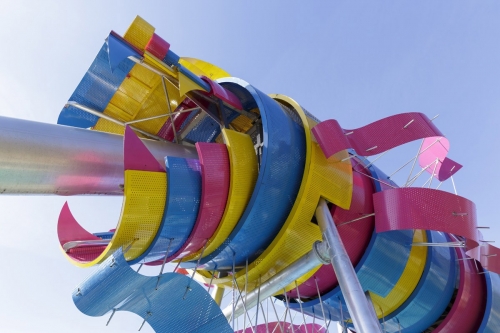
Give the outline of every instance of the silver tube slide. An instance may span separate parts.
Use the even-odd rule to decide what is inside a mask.
[[[5,117],[0,117],[0,194],[71,195],[123,195],[122,188],[124,176],[123,137],[118,135],[65,126],[42,123]],[[186,158],[197,158],[196,149],[171,143],[148,140],[142,140],[158,161],[164,166],[164,156],[172,156]]]

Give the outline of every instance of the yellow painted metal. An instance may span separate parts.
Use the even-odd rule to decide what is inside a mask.
[[[203,254],[207,256],[217,249],[227,238],[236,225],[244,211],[252,194],[258,175],[258,169],[257,160],[252,140],[249,135],[226,129],[221,130],[228,150],[230,163],[230,184],[227,203],[221,221],[212,238],[208,241]],[[199,257],[201,250],[183,259],[183,261],[192,260]]]
[[[206,90],[181,72],[178,72],[179,88],[179,93],[181,97],[185,97],[185,96],[189,91],[196,90],[208,92]]]
[[[170,76],[176,79],[177,79],[177,70],[174,70],[160,59],[157,58],[149,52],[145,50],[143,60],[146,64],[163,73],[168,76]]]
[[[410,255],[404,270],[398,281],[392,290],[384,297],[371,292],[370,293],[378,318],[381,319],[389,315],[402,305],[410,296],[415,289],[422,275],[425,268],[427,256],[428,247],[420,246],[413,246],[410,251]],[[427,242],[427,237],[426,232],[423,230],[416,230],[413,238],[413,242]]]
[[[347,151],[343,151],[331,157],[326,159],[318,144],[312,141],[311,129],[310,125],[314,121],[306,117],[305,113],[298,103],[286,96],[280,95],[271,95],[271,97],[288,107],[295,109],[300,116],[304,126],[306,145],[306,156],[303,179],[296,200],[288,217],[279,233],[267,249],[253,262],[248,266],[248,291],[256,288],[259,278],[264,282],[311,250],[314,242],[322,239],[320,230],[317,225],[311,222],[320,197],[324,198],[340,207],[346,209],[350,207],[352,192],[352,168],[349,160],[341,161],[348,156]],[[241,289],[245,284],[245,270],[240,270],[236,275],[237,284]],[[215,279],[214,283],[231,287],[232,283],[231,277]],[[309,278],[319,267],[297,280],[298,285]],[[295,287],[295,282],[285,289],[289,290]],[[209,276],[204,274],[205,278],[209,281]]]
[[[195,74],[199,76],[204,75],[213,80],[225,77],[230,77],[231,75],[224,70],[212,64],[202,60],[194,58],[186,57],[181,57],[179,63]]]
[[[124,35],[123,38],[134,46],[142,51],[144,50],[147,44],[153,35],[155,30],[155,28],[141,17],[137,15],[136,17],[127,30]]]
[[[146,68],[137,63],[131,70],[128,76],[122,83],[108,104],[103,113],[123,122],[142,119],[160,115],[166,115],[169,111],[161,76]],[[134,126],[149,133],[156,135],[168,118],[168,116],[152,119],[142,122],[134,123]],[[124,131],[124,127],[118,124],[114,123],[100,117],[93,129],[123,135]],[[164,81],[166,87],[170,103],[171,111],[175,109],[181,101],[177,88],[169,81]]]
[[[77,266],[82,267],[89,267],[102,262],[120,248],[124,248],[126,260],[132,260],[138,257],[146,251],[154,239],[158,231],[162,221],[166,198],[166,174],[162,172],[152,172],[144,171],[126,170],[124,177],[124,196],[120,220],[112,239],[101,255],[91,262],[85,263],[77,262],[68,257],[71,262]]]

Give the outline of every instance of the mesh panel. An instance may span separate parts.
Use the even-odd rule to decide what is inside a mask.
[[[119,66],[112,72],[110,67],[107,49],[107,45],[104,44],[87,72],[68,101],[74,101],[91,108],[100,111],[104,110],[122,82],[135,64],[127,59],[121,62]],[[60,124],[82,128],[86,128],[94,126],[99,118],[84,111],[78,109],[72,106],[68,106],[61,111],[58,120],[58,124]]]
[[[233,332],[219,307],[202,286],[185,276],[175,273],[162,274],[161,278],[142,276],[131,269],[119,249],[112,257],[107,260],[73,292],[73,300],[78,309],[84,314],[92,316],[101,316],[112,310],[133,312],[142,318],[145,318],[156,332],[166,332],[187,333],[196,332],[203,333],[208,332],[229,333]],[[185,295],[188,286],[191,290]]]
[[[166,156],[165,161],[167,167],[168,183],[168,191],[165,212],[159,237],[155,241],[154,245],[145,258],[146,261],[151,261],[162,260],[165,256],[167,249],[170,256],[178,251],[189,236],[196,220],[199,208],[201,192],[201,184],[200,165],[198,160],[186,159]],[[174,259],[169,257],[170,260]]]

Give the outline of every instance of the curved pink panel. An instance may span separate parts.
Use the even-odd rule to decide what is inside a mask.
[[[244,330],[239,330],[234,333],[263,333],[274,332],[278,333],[285,332],[308,333],[327,333],[326,328],[318,324],[313,324],[311,323],[299,325],[293,325],[290,323],[280,321],[282,322],[271,322],[267,324],[261,324],[253,327],[249,327]]]
[[[244,109],[240,101],[235,94],[230,91],[226,89],[216,82],[205,76],[201,76],[201,79],[210,85],[211,89],[210,94],[211,94],[225,102],[230,105],[239,110],[240,110]]]
[[[446,157],[449,150],[449,141],[444,137],[438,136],[436,137],[429,137],[424,139],[419,156],[419,164],[422,168],[426,168],[426,171],[430,174],[434,173],[435,176],[440,182],[448,179],[462,168],[462,165]],[[436,166],[436,160],[438,161]]]
[[[355,265],[360,261],[370,241],[373,232],[374,224],[374,220],[373,216],[351,223],[343,224],[373,212],[372,194],[375,192],[373,182],[367,177],[357,172],[353,172],[353,190],[350,210],[345,210],[335,206],[330,210],[351,262]],[[309,298],[313,298],[317,297],[317,288],[322,294],[331,290],[337,286],[338,281],[331,265],[323,265],[314,275],[298,287],[299,291],[301,297]],[[355,159],[350,159],[353,165],[353,169],[366,174],[370,173]],[[296,288],[287,293],[288,297],[297,298],[298,294]],[[318,288],[316,286],[317,281]]]
[[[176,109],[174,112],[172,118],[168,118],[167,120],[157,134],[157,136],[161,137],[168,141],[173,141],[175,137],[173,130],[175,125],[176,132],[177,130],[178,132],[184,122],[191,113],[192,112],[188,112],[178,113],[188,109],[196,108],[196,104],[191,101],[190,99],[186,98]],[[174,126],[172,126],[172,119],[173,117],[174,121]]]
[[[70,210],[67,201],[61,211],[58,221],[57,230],[59,242],[61,247],[68,242],[73,241],[100,240],[102,239],[85,230],[76,220],[73,216]],[[91,261],[98,257],[107,246],[95,246],[93,247],[83,247],[71,249],[66,253],[76,261],[85,262]]]
[[[124,170],[138,170],[156,172],[165,172],[165,169],[156,159],[150,152],[143,143],[129,126],[126,126],[125,130],[124,141]]]
[[[429,137],[442,136],[442,134],[428,118],[428,117],[421,113],[412,112],[394,115],[374,122],[363,127],[351,130],[342,129],[336,120],[327,120],[316,125],[312,130],[313,134],[324,153],[327,158],[342,150],[353,148],[359,156],[371,156],[381,153],[398,146],[415,140]]]
[[[168,52],[170,47],[170,44],[163,39],[161,37],[154,33],[153,35],[147,44],[145,48],[145,50],[149,52],[159,59],[162,60],[164,59]]]
[[[475,332],[477,332],[482,320],[486,303],[486,295],[487,293],[485,280],[483,275],[479,274],[473,260],[462,260],[466,258],[464,250],[460,248],[456,248],[457,256],[459,260],[460,270],[460,280],[458,288],[458,292],[453,305],[443,322],[432,332],[437,333]],[[477,267],[481,270],[480,266]]]
[[[377,232],[383,232],[393,230],[414,229],[435,230],[465,237],[467,239],[466,248],[471,249],[477,246],[479,239],[477,229],[477,224],[475,204],[471,201],[463,197],[450,193],[438,190],[425,188],[397,188],[378,192],[373,195],[375,216],[375,224]]]
[[[481,256],[480,261],[483,267],[489,271],[494,272],[500,275],[500,249],[496,247],[489,244],[485,244],[481,246],[480,255]]]
[[[185,243],[178,251],[167,258],[167,262],[175,259],[179,259],[196,252],[202,248],[218,227],[225,209],[228,195],[230,178],[230,169],[229,158],[226,146],[223,144],[197,142],[196,147],[201,167],[202,185],[202,191],[200,201],[200,206],[196,222],[191,233]],[[148,265],[158,265],[163,263],[163,259],[155,262],[148,263]]]

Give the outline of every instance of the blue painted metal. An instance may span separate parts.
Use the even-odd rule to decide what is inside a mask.
[[[258,106],[262,120],[263,132],[263,145],[258,178],[251,198],[240,220],[225,242],[216,250],[201,260],[202,267],[206,269],[231,269],[233,264],[233,252],[236,265],[241,267],[247,261],[251,262],[259,256],[272,241],[281,228],[289,213],[296,198],[303,174],[305,159],[305,145],[304,130],[301,124],[296,123],[278,103],[266,95],[245,82],[238,79],[231,78],[221,80],[221,82],[232,82],[232,84],[226,83],[224,87],[239,96],[244,88]]]
[[[96,271],[79,286],[73,293],[72,297],[75,304],[82,313],[91,316],[103,316],[111,310],[132,312],[145,319],[156,332],[171,332],[180,333],[197,332],[201,333],[212,332],[232,333],[232,330],[219,307],[203,287],[189,278],[178,273],[168,273],[161,275],[157,290],[156,287],[158,278],[143,276],[132,270],[124,259],[122,251],[118,250],[98,267]],[[183,299],[188,287],[191,289]]]
[[[424,272],[416,288],[410,297],[394,312],[385,317],[383,327],[386,332],[418,333],[424,331],[434,323],[442,314],[451,300],[455,287],[458,272],[455,249],[446,247],[430,247]],[[444,233],[432,231],[427,231],[428,239],[429,242],[437,243],[448,242],[449,238]]]
[[[199,209],[201,193],[201,168],[198,160],[173,157],[166,156],[165,160],[167,171],[167,197],[164,215],[160,230],[149,249],[144,252],[146,254],[134,260],[131,264],[136,263],[144,259],[148,262],[164,259],[168,248],[169,255],[177,252],[188,238],[193,228],[196,221]]]
[[[107,45],[105,42],[94,61],[68,101],[73,101],[98,111],[104,111],[109,102],[134,65],[133,61],[126,59],[119,64],[112,73],[110,66]],[[66,106],[61,112],[57,122],[58,124],[82,128],[87,128],[95,126],[99,118],[86,112],[71,106]]]
[[[394,231],[378,234],[374,232],[370,241],[361,259],[356,266],[355,270],[362,286],[365,290],[369,290],[381,296],[386,296],[394,287],[405,268],[410,254],[411,249],[409,245],[413,240],[413,233],[410,229],[401,231]],[[345,319],[348,312],[339,285],[332,290],[322,296],[323,304],[326,317],[338,322],[342,314]],[[322,317],[322,309],[318,298],[301,304],[305,312],[310,315],[314,315]],[[394,186],[398,186],[388,178],[384,173],[372,165],[368,169],[373,177],[377,179],[382,179]],[[367,166],[370,163],[365,157],[357,156],[360,162]],[[377,192],[383,190],[379,182],[375,180],[373,182]],[[300,305],[297,303],[290,303],[290,308],[300,311]],[[356,155],[355,150],[348,150],[351,154]],[[342,303],[342,313],[340,311]]]
[[[113,237],[114,233],[115,232],[109,231],[111,232],[103,232],[93,233],[93,235],[101,238],[102,239],[111,239]]]
[[[140,54],[133,48],[122,39],[114,35],[113,31],[107,38],[109,63],[112,73],[119,65],[119,64],[130,56],[134,56],[138,58],[140,57]]]
[[[408,260],[411,248],[410,247],[413,237],[413,231],[409,230],[402,231],[393,231],[378,234],[374,233],[370,242],[362,258],[355,268],[359,280],[364,290],[369,290],[381,296],[385,296],[394,288],[405,268]],[[323,306],[326,317],[331,318],[335,321],[339,321],[341,317],[340,303],[342,306],[342,314],[344,318],[348,318],[348,311],[339,286],[338,286],[321,297],[323,301]],[[306,314],[322,316],[322,311],[319,299],[316,299],[302,303],[303,310]],[[290,303],[290,308],[300,311],[300,307],[299,303]]]
[[[500,277],[498,274],[490,272],[486,270],[485,276],[487,288],[487,300],[485,312],[480,328],[478,329],[478,333],[497,333],[500,328],[500,311],[497,310],[500,308]]]

